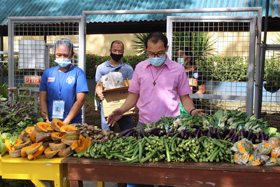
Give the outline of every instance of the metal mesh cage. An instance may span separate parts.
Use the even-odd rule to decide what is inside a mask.
[[[202,108],[207,113],[213,113],[219,109],[227,109],[232,110],[239,109],[246,112],[246,107],[248,79],[249,50],[250,40],[250,21],[231,20],[227,21],[217,20],[190,20],[187,18],[172,20],[172,60],[179,62],[180,61],[187,61],[189,65],[185,65],[186,73],[189,79],[189,83],[193,91],[192,97],[196,108]]]

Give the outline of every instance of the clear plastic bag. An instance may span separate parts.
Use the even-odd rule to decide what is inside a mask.
[[[101,77],[100,81],[102,82],[104,90],[112,89],[117,88],[123,87],[125,86],[123,81],[123,77],[121,72],[111,72]]]

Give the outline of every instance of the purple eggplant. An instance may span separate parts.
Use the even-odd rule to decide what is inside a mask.
[[[251,130],[250,128],[249,131],[247,138],[249,140],[251,140],[253,132],[252,128]]]
[[[245,130],[242,128],[240,131],[240,137],[241,139],[245,138]]]
[[[201,126],[195,125],[191,125],[191,128],[199,129],[200,127]]]
[[[223,139],[221,138],[219,133],[216,134],[217,139],[221,139],[219,140]]]
[[[226,140],[232,136],[233,135],[235,130],[233,129],[232,128],[226,136],[225,136],[224,140]]]
[[[147,135],[145,135],[144,127],[141,127],[140,129],[141,135],[143,138]]]
[[[131,131],[133,131],[134,128],[130,128],[132,129],[127,129],[119,133],[118,136],[124,136]]]
[[[199,138],[200,136],[201,131],[201,127],[197,130],[195,138]]]
[[[213,129],[212,125],[209,129],[210,135],[214,134],[213,133]]]
[[[234,143],[238,140],[239,135],[236,133],[231,142]]]
[[[237,133],[233,133],[232,136],[227,140],[231,142],[234,138]]]
[[[133,127],[132,130],[125,134],[125,137],[134,136],[134,135],[136,131]]]

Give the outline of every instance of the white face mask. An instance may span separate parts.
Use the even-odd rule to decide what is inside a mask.
[[[183,66],[187,65],[186,64],[185,60],[183,59],[185,58],[177,58],[177,62]]]

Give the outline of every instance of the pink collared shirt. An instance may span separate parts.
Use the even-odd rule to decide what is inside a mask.
[[[137,102],[137,106],[139,109],[139,121],[142,123],[148,123],[157,122],[162,116],[171,117],[176,117],[180,115],[179,104],[180,96],[186,95],[192,93],[189,84],[185,71],[184,67],[176,62],[170,60],[167,56],[166,60],[162,66],[158,70],[153,66],[148,59],[139,63],[136,67],[129,88],[129,92],[139,94],[139,98]],[[154,80],[157,84],[153,85]]]

